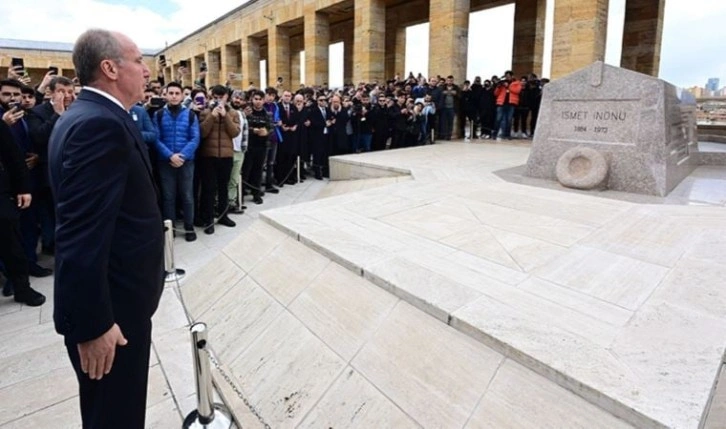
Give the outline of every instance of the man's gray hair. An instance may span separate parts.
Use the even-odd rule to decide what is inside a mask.
[[[72,58],[78,79],[80,84],[85,86],[93,83],[98,79],[100,70],[100,62],[108,59],[120,62],[123,56],[121,44],[113,33],[107,30],[99,29],[89,29],[78,38],[74,46]]]

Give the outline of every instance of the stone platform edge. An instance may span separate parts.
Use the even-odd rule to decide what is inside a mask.
[[[448,311],[402,289],[384,278],[337,253],[279,222],[263,211],[260,215],[260,220],[286,234],[307,247],[317,252],[417,308],[449,326],[498,352],[573,393],[603,410],[639,428],[646,429],[667,429],[667,426],[586,384],[554,368],[509,344],[461,320]]]
[[[329,159],[330,171],[330,181],[357,180],[379,178],[407,176],[413,176],[413,172],[407,169],[385,166],[339,157],[332,157]]]

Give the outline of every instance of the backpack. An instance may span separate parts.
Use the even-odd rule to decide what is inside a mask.
[[[159,133],[160,135],[162,131],[162,116],[164,111],[164,107],[155,112],[155,113],[156,120]],[[195,114],[193,110],[187,108],[189,116],[188,121],[189,127],[193,126],[194,124],[194,120]]]

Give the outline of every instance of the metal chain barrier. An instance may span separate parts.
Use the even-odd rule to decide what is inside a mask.
[[[226,215],[229,210],[229,205],[219,214],[216,221],[214,221],[209,225],[202,226],[201,229],[206,229],[210,227],[218,224],[219,220]],[[240,181],[245,185],[250,188],[264,193],[264,189],[261,189],[254,186],[245,181]],[[291,175],[298,167],[294,166],[292,168],[281,182],[282,183],[286,182]],[[172,228],[173,231],[180,234],[188,232],[184,229],[173,227]],[[241,199],[245,196],[243,195],[239,198]]]
[[[221,365],[208,349],[204,349],[212,364],[232,390],[243,402],[247,406],[250,411],[259,421],[263,425],[265,429],[271,429],[271,427],[264,419],[257,410],[244,395],[232,379],[222,367]]]

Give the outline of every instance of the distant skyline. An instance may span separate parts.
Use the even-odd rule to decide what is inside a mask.
[[[248,0],[217,0],[205,3],[203,7],[195,0],[33,0],[31,12],[25,3],[21,8],[17,2],[0,2],[0,14],[3,18],[0,38],[66,42],[73,43],[80,33],[89,27],[99,27],[122,31],[130,35],[141,48],[160,49],[179,40]],[[666,0],[660,77],[681,87],[704,86],[709,78],[716,77],[726,83],[726,60],[720,56],[726,35],[726,1],[712,0]],[[513,4],[472,14],[470,20],[470,48],[468,77],[500,74],[511,65],[511,54],[513,27]],[[610,7],[606,58],[606,62],[619,66],[625,0],[611,0]],[[427,72],[428,34],[425,26],[409,29],[407,41],[407,70]],[[554,2],[549,0],[544,75],[549,74],[551,36]],[[342,73],[342,53],[339,59],[332,58],[330,84]]]

